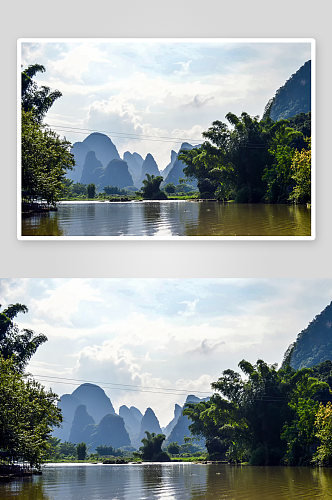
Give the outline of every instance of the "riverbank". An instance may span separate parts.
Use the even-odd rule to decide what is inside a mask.
[[[14,465],[0,465],[0,482],[3,483],[19,478],[23,478],[30,477],[34,475],[41,475],[43,471],[39,470],[32,469],[28,466]]]
[[[52,207],[44,203],[23,203],[22,201],[21,209],[21,213],[23,218],[28,217],[34,214],[39,213],[47,213],[51,211],[57,211],[57,207]]]

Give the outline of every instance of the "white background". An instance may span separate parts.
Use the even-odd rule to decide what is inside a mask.
[[[0,274],[5,277],[244,277],[331,277],[330,265],[331,259],[332,171],[330,152],[332,147],[331,132],[331,30],[330,25],[331,5],[329,1],[282,0],[276,1],[204,0],[150,0],[132,1],[32,0],[28,1],[10,0],[2,3],[1,56],[2,69],[1,82],[1,142],[0,207],[1,227]],[[16,113],[16,39],[25,37],[190,37],[194,38],[207,37],[263,37],[316,38],[317,119],[316,190],[317,200],[315,241],[63,241],[18,241],[16,235],[17,204],[16,199],[17,172]]]

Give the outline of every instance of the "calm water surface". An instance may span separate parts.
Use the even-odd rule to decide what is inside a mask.
[[[288,467],[259,467],[218,465],[176,464],[101,465],[51,464],[44,469],[43,475],[0,485],[0,500],[18,499],[27,500],[148,500],[183,500],[187,499],[198,500],[304,500],[332,499],[332,469],[327,469]]]
[[[58,206],[58,211],[22,219],[22,236],[149,236],[153,237],[166,236],[311,236],[311,210],[303,206],[285,205],[243,204],[207,202],[177,201],[145,202],[63,202]]]

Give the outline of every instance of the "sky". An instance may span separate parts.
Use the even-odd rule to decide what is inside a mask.
[[[223,371],[229,368],[238,371],[238,364],[243,358],[254,364],[259,359],[280,365],[285,351],[298,335],[332,300],[332,279],[138,279],[52,279],[19,279],[0,279],[0,298],[1,310],[14,303],[25,304],[29,310],[27,314],[19,314],[15,320],[20,329],[27,328],[46,335],[48,339],[31,359],[27,370],[46,387],[51,388],[59,395],[72,392],[80,383],[89,382],[96,383],[104,389],[117,413],[121,405],[136,406],[143,414],[148,406],[154,410],[162,426],[166,426],[173,417],[175,403],[183,405],[188,394],[205,397],[211,394],[210,384],[221,376]]]
[[[63,95],[53,105],[46,116],[45,122],[53,129],[73,143],[82,140],[93,131],[105,133],[112,139],[122,159],[124,151],[138,152],[144,159],[148,153],[152,153],[161,171],[170,162],[171,150],[179,151],[182,142],[190,142],[193,146],[202,142],[202,132],[207,130],[215,120],[225,121],[225,115],[229,112],[239,115],[244,111],[253,116],[262,116],[267,101],[274,96],[277,89],[311,57],[311,43],[294,40],[283,41],[279,40],[269,41],[206,39],[67,39],[27,39],[21,41],[21,60],[18,71],[36,63],[44,65],[46,71],[35,76],[36,83],[61,91]]]

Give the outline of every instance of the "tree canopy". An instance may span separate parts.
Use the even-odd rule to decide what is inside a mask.
[[[12,459],[23,459],[38,467],[48,455],[49,440],[53,426],[59,426],[62,420],[61,411],[56,406],[59,397],[50,390],[46,391],[40,384],[24,373],[25,367],[40,345],[48,339],[42,334],[35,334],[32,330],[26,329],[20,330],[13,321],[19,312],[25,313],[29,311],[25,305],[17,303],[10,305],[0,313],[0,449],[7,451]]]
[[[51,391],[47,391],[37,382],[25,376],[18,371],[13,358],[7,359],[0,355],[0,448],[8,452],[13,459],[23,459],[27,461],[33,466],[39,466],[47,456],[49,444],[47,440],[50,436],[53,426],[59,426],[62,420],[61,411],[56,406],[59,397]]]
[[[21,178],[22,200],[30,203],[38,198],[46,200],[47,204],[54,206],[58,200],[64,187],[64,181],[67,170],[72,170],[75,164],[74,156],[70,152],[71,144],[42,123],[47,112],[53,104],[62,94],[57,90],[51,92],[49,88],[45,86],[39,87],[33,79],[36,73],[46,71],[43,65],[35,64],[22,71],[21,76],[21,156],[22,174]]]
[[[12,359],[16,370],[22,373],[33,354],[37,351],[38,347],[47,341],[47,337],[43,334],[35,334],[32,330],[28,329],[19,330],[18,326],[12,320],[20,313],[28,313],[28,308],[24,305],[17,303],[10,305],[0,313],[0,354],[5,360]]]
[[[273,202],[287,202],[294,199],[289,196],[294,186],[300,185],[300,179],[295,174],[295,169],[292,165],[293,156],[304,144],[302,134],[310,132],[310,116],[303,113],[291,121],[286,119],[275,122],[270,118],[268,108],[261,121],[257,115],[253,117],[244,111],[239,117],[232,113],[226,115],[227,124],[216,119],[208,130],[202,134],[206,141],[199,147],[188,150],[181,150],[178,158],[186,165],[183,170],[187,178],[197,180],[197,186],[202,198],[215,197],[224,200],[232,199],[241,203]],[[310,171],[310,160],[306,164]]]
[[[248,460],[253,465],[277,465],[281,463],[292,465],[311,462],[313,455],[312,446],[315,442],[317,435],[315,422],[320,400],[325,400],[330,393],[329,385],[315,377],[312,370],[305,368],[298,370],[291,368],[289,364],[278,370],[276,365],[269,365],[261,359],[254,365],[243,359],[238,365],[244,375],[229,369],[224,371],[222,376],[211,385],[217,392],[208,400],[197,404],[187,403],[183,412],[193,421],[189,428],[193,435],[205,438],[207,450],[211,456],[227,457],[232,461]]]
[[[142,445],[139,449],[140,455],[144,460],[159,461],[169,461],[170,459],[167,453],[162,450],[162,444],[167,437],[163,434],[159,434],[151,433],[145,430],[146,437],[142,439]]]
[[[43,86],[39,88],[37,84],[32,78],[39,72],[45,72],[45,67],[39,64],[29,65],[29,67],[21,72],[21,108],[26,112],[31,112],[34,121],[40,124],[50,108],[57,99],[62,96],[62,93],[58,90],[51,91],[49,87]]]

